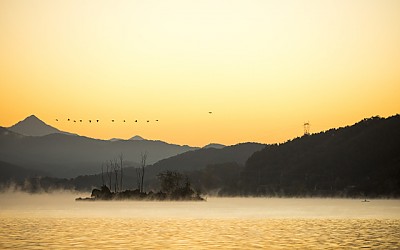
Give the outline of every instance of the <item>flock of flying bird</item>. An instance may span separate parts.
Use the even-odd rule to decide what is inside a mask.
[[[79,120],[75,120],[68,118],[67,121],[70,122],[83,122],[86,121],[81,119]],[[92,123],[92,121],[94,122],[98,122],[97,123],[101,121],[98,119],[95,120],[86,120],[90,123]],[[116,120],[112,119],[111,122],[116,122]],[[59,121],[60,121],[59,119],[55,119],[57,123]],[[137,120],[133,121],[137,123],[139,121]],[[156,122],[160,121],[158,120],[158,119],[154,121]],[[150,122],[150,120],[146,120],[146,122]],[[124,120],[123,120],[124,123],[128,121]]]
[[[79,122],[83,122],[85,121],[81,119],[79,120],[75,120],[68,118],[67,121],[69,122],[73,122],[75,123],[79,121]],[[92,121],[97,123],[101,120],[98,119],[94,120],[90,120],[89,118],[88,122],[91,123],[92,123]],[[112,118],[111,122],[115,122],[114,118],[113,120]],[[151,120],[146,120],[147,123],[151,122],[149,121]],[[55,119],[57,123],[59,120],[59,119]],[[136,123],[139,121],[137,120],[133,121]],[[207,113],[212,114],[212,112],[210,111]],[[160,120],[156,119],[155,122],[157,122]],[[126,121],[127,120],[123,120],[124,124]]]

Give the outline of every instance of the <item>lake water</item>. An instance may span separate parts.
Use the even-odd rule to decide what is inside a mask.
[[[400,200],[373,200],[366,202],[354,199],[290,199],[268,198],[208,198],[207,202],[139,202],[135,201],[97,202],[75,202],[74,198],[82,195],[66,193],[35,195],[19,193],[2,193],[0,197],[0,249],[294,249],[338,249],[363,248],[400,249]]]

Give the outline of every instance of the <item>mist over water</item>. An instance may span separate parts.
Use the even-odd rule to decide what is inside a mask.
[[[26,248],[36,249],[57,248],[55,249],[72,248],[105,249],[109,248],[138,249],[197,249],[236,248],[245,249],[258,248],[269,249],[295,247],[320,249],[321,247],[336,248],[358,248],[363,247],[400,248],[400,200],[372,200],[366,203],[356,199],[317,199],[243,198],[219,198],[209,197],[207,202],[104,201],[88,202],[76,202],[74,198],[88,195],[68,192],[58,192],[50,194],[30,194],[18,192],[7,192],[0,194],[0,249]]]
[[[391,200],[379,199],[363,202],[359,199],[302,198],[224,198],[208,197],[207,202],[197,201],[192,202],[156,201],[74,201],[78,197],[86,197],[88,193],[75,193],[66,191],[53,193],[31,194],[20,192],[6,192],[0,194],[0,215],[26,216],[30,215],[41,217],[57,216],[70,217],[132,218],[151,219],[161,218],[188,219],[194,218],[203,219],[223,219],[248,218],[252,219],[265,218],[289,219],[294,218],[331,218],[344,219],[348,218],[359,219],[373,218],[378,219],[400,219],[400,200]]]

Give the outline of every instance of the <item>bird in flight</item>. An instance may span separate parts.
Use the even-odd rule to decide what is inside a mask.
[[[77,120],[75,120],[68,118],[67,121],[71,121],[76,123],[77,122],[81,122],[81,123],[85,121],[81,119]],[[94,120],[88,119],[90,120],[86,120],[90,123],[95,122],[96,120],[97,124],[100,120],[98,119]],[[148,123],[150,123],[151,120],[144,120]],[[115,123],[115,119],[112,119],[111,122]],[[133,121],[136,123],[140,122],[136,119],[136,120]],[[153,121],[158,122],[159,122],[159,119],[156,119]],[[57,118],[54,120],[58,122],[60,120]],[[121,120],[125,123],[126,123],[126,120],[124,119],[125,120]],[[212,114],[212,112],[210,111],[207,113]]]
[[[210,114],[212,114],[212,111],[207,112]]]

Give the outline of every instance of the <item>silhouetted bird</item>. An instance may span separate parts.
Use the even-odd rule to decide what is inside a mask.
[[[158,120],[157,118],[156,122],[160,121]]]
[[[99,120],[95,120],[98,122],[99,122]]]
[[[55,120],[58,121],[58,119]]]
[[[88,121],[91,123],[91,120]]]
[[[114,122],[114,120],[111,121]]]
[[[75,122],[76,122],[76,120],[72,121]]]
[[[149,122],[149,120],[146,121]]]
[[[138,122],[138,120],[135,120],[135,122]]]
[[[210,112],[209,110],[209,114],[212,114],[211,110]]]
[[[125,122],[125,120],[122,121]]]
[[[82,120],[79,121],[82,122]]]
[[[70,121],[69,117],[68,120],[69,121]]]

